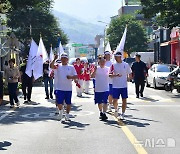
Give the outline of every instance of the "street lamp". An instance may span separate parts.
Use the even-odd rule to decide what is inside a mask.
[[[106,28],[104,30],[104,49],[105,51],[106,38],[106,29],[109,24],[109,23],[102,21],[97,21],[100,23],[106,24]]]

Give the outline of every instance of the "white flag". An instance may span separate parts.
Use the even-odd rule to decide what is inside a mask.
[[[117,52],[121,52],[122,54],[123,55],[125,43],[126,41],[127,27],[126,27],[124,31],[124,33],[122,37],[119,45],[118,44],[115,54]]]
[[[51,63],[54,59],[54,55],[52,47],[51,46],[49,58],[49,62]],[[50,64],[49,65],[49,77],[52,75],[50,74],[54,71],[50,68]]]
[[[57,49],[57,53],[60,58],[61,54],[65,53],[64,52],[64,49],[61,43],[61,42],[60,40],[59,47]]]
[[[98,49],[98,55],[100,55],[104,54],[104,38],[101,38],[100,41],[100,45]]]
[[[38,46],[37,57],[34,65],[33,74],[36,81],[38,78],[43,76],[43,63],[48,60],[48,56],[43,42],[42,39],[43,38],[40,38],[39,47]]]
[[[108,42],[106,46],[105,51],[107,51],[111,52],[111,47],[109,41]]]
[[[26,72],[25,73],[30,77],[32,77],[32,70],[33,70],[36,59],[38,48],[38,46],[33,39],[32,39],[31,43],[30,48],[28,59],[27,65],[26,68]]]
[[[54,55],[52,47],[50,49],[49,61],[52,62],[54,59]]]

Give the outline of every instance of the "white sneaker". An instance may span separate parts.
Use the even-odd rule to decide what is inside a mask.
[[[63,110],[59,110],[59,115],[57,117],[58,120],[61,121],[63,117]]]
[[[124,120],[124,113],[120,115],[120,120]]]
[[[118,111],[115,111],[114,114],[115,117],[117,118],[119,114],[118,115]]]
[[[65,116],[65,120],[68,121],[70,121],[69,114],[66,114]]]
[[[109,104],[108,107],[108,111],[112,112],[111,104]]]
[[[59,114],[59,110],[57,106],[56,108],[56,110],[55,114]]]

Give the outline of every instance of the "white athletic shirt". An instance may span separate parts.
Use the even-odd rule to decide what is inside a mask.
[[[114,77],[112,78],[113,84],[113,88],[127,88],[127,75],[132,73],[132,71],[128,63],[127,63],[123,61],[122,63],[117,63],[116,61],[116,63],[112,65],[111,69],[111,73],[112,72],[115,74],[119,74],[123,76],[120,77]]]
[[[113,63],[111,62],[113,61],[106,61],[105,66],[109,68],[110,69]],[[112,78],[109,77],[109,84],[112,84]]]
[[[67,65],[61,65],[61,64],[56,67],[58,68],[54,70],[54,79],[55,77],[54,81],[55,79],[54,84],[55,84],[54,86],[56,90],[67,91],[72,91],[72,81],[71,79],[67,79],[67,75],[73,76],[77,75],[76,71],[74,67],[75,66]]]
[[[57,69],[54,69],[54,90],[57,90],[58,78],[57,73]]]
[[[109,91],[109,68],[105,66],[106,67],[102,68],[99,66],[98,66],[96,71],[95,80],[96,81],[95,84],[95,92],[104,92]]]

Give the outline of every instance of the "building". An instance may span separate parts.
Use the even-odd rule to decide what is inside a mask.
[[[172,29],[171,32],[171,36],[170,34],[171,39],[172,40],[168,43],[171,44],[171,63],[174,63],[174,60],[176,60],[176,62],[180,67],[180,27],[176,27]]]

